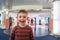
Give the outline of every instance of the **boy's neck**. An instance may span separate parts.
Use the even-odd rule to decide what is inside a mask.
[[[25,24],[20,24],[19,22],[19,26],[24,27],[27,25]]]

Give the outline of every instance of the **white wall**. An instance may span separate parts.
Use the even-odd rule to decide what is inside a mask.
[[[28,15],[30,17],[34,17],[45,16],[50,16],[51,13],[49,12],[29,12]]]
[[[60,35],[60,1],[55,1],[53,4],[53,33],[56,35]]]

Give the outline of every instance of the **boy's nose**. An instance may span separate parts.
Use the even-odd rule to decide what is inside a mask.
[[[22,21],[24,18],[21,18]]]

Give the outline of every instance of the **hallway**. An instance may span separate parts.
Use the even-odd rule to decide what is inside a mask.
[[[35,40],[60,40],[60,38],[56,38],[52,36],[48,35],[49,36],[39,37],[35,37]],[[6,29],[0,29],[0,40],[9,40],[9,38],[10,36],[3,33],[3,31]]]

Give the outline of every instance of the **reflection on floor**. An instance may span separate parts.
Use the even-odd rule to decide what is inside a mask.
[[[35,40],[60,40],[60,38],[56,38],[52,36],[46,35],[48,36],[40,37],[35,37]],[[10,36],[3,33],[3,31],[6,29],[0,29],[0,40],[9,40],[9,38]]]

